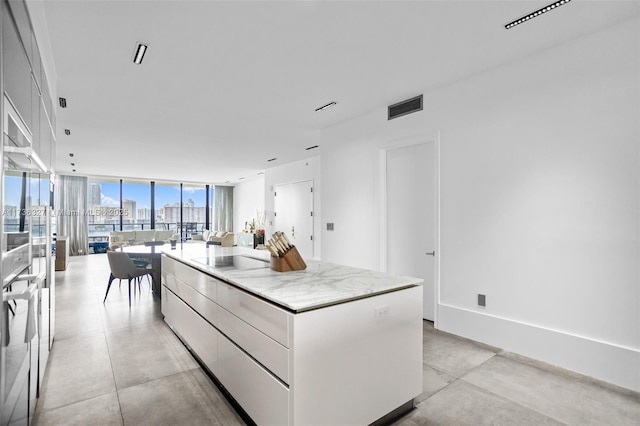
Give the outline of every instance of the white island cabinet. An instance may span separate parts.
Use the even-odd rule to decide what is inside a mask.
[[[422,287],[418,278],[392,276],[372,271],[319,262],[309,262],[306,271],[280,273],[270,270],[267,263],[256,259],[261,253],[250,249],[187,247],[181,250],[165,251],[162,260],[162,311],[167,323],[257,425],[368,425],[391,413],[396,414],[412,408],[412,400],[422,392]]]

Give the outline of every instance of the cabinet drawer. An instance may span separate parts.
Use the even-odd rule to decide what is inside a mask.
[[[253,420],[257,425],[289,425],[289,389],[239,349],[223,335],[219,334],[218,339],[218,351],[219,367],[216,375],[226,388]]]
[[[212,324],[216,325],[217,317],[217,312],[219,308],[215,303],[185,283],[180,279],[170,274],[163,274],[164,280],[164,285],[194,310]]]
[[[217,342],[219,334],[216,329],[209,324],[192,309],[175,295],[166,287],[166,286],[162,286],[162,311],[165,317],[165,320],[172,328],[183,340],[190,349],[196,354],[212,373],[216,374],[217,370]]]
[[[222,308],[218,308],[217,327],[223,333],[266,368],[286,383],[289,384],[289,350],[285,347],[229,312]]]
[[[161,269],[169,274],[179,277],[182,281],[190,286],[200,293],[206,296],[211,300],[216,301],[216,279],[208,275],[182,263],[169,258],[165,256],[162,256],[162,265]]]
[[[288,318],[290,314],[283,310],[269,303],[236,288],[221,281],[218,281],[217,290],[217,303],[228,311],[287,348],[289,348]]]

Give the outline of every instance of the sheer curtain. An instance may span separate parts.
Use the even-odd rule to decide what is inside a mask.
[[[225,186],[215,186],[214,191],[214,218],[212,230],[221,231],[233,231],[233,187]]]
[[[83,255],[88,253],[88,231],[87,208],[87,177],[67,176],[56,176],[55,195],[55,209],[57,213],[57,225],[56,232],[57,236],[68,236],[69,255]]]

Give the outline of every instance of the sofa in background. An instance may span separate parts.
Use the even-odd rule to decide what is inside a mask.
[[[204,230],[202,234],[196,234],[192,235],[192,240],[196,241],[200,240],[212,244],[218,244],[224,247],[230,247],[234,246],[235,242],[235,235],[233,232],[221,231],[216,231]]]
[[[109,247],[119,247],[123,245],[141,245],[148,241],[163,241],[168,243],[171,240],[177,240],[178,237],[175,231],[167,230],[143,230],[141,231],[111,231],[109,237]]]

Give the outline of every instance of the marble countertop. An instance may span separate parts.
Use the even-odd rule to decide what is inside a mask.
[[[277,272],[270,269],[268,263],[263,267],[254,267],[250,265],[245,269],[233,269],[223,267],[209,266],[205,263],[215,264],[214,259],[221,256],[244,256],[269,262],[269,252],[242,247],[207,246],[200,244],[182,244],[176,249],[163,248],[163,253],[170,257],[272,302],[296,313],[302,312],[418,285],[424,280],[418,278],[394,275],[336,264],[304,259],[308,268],[301,271]]]

